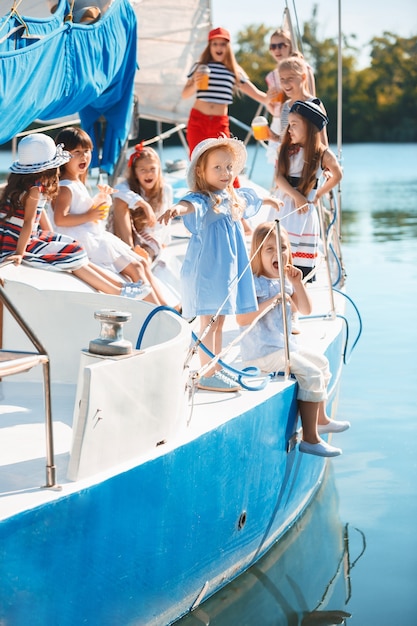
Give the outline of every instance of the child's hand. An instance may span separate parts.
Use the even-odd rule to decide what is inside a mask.
[[[297,210],[298,213],[303,214],[308,212],[309,210],[309,204],[307,200],[300,192],[294,200],[295,206]]]
[[[264,204],[270,205],[278,211],[279,211],[282,206],[285,205],[283,201],[277,198],[270,196],[271,197],[264,198],[262,202]]]
[[[168,224],[171,218],[172,219],[176,217],[180,214],[179,210],[177,206],[173,206],[164,213],[158,218],[158,222],[161,223]]]
[[[23,259],[23,255],[18,254],[14,254],[7,257],[6,261],[11,261],[17,266],[21,264]]]
[[[302,281],[303,275],[301,270],[290,264],[285,267],[285,272],[286,276],[288,279],[293,285],[297,283],[301,283]]]
[[[140,209],[139,208],[143,210],[147,218],[148,225],[149,227],[153,227],[156,225],[157,221],[154,211],[151,205],[147,202],[142,199],[141,199],[134,205],[133,210],[138,209]]]
[[[97,222],[101,220],[106,218],[108,213],[109,207],[104,202],[96,206],[92,206],[85,214],[87,218],[85,222]]]

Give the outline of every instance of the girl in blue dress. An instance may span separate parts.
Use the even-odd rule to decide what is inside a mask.
[[[200,333],[209,328],[203,343],[213,354],[219,354],[222,348],[222,329],[226,315],[249,312],[257,310],[257,303],[241,219],[254,216],[263,204],[269,204],[278,209],[281,203],[273,198],[260,199],[252,189],[233,188],[233,180],[242,170],[246,161],[246,149],[242,141],[223,137],[206,139],[197,145],[192,154],[187,176],[190,192],[177,204],[164,213],[158,220],[167,223],[172,218],[184,215],[184,223],[191,235],[181,273],[181,289],[183,316],[187,318],[200,316]],[[219,391],[237,391],[241,388],[220,367],[207,371],[205,376],[200,378],[198,386],[203,389]],[[210,357],[201,350],[200,357],[203,366],[209,363]]]

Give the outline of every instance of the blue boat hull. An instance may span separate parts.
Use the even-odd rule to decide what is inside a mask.
[[[2,596],[0,604],[0,617],[8,624],[72,625],[77,623],[112,624],[169,624],[248,568],[294,523],[319,487],[325,467],[324,459],[301,454],[296,447],[287,453],[287,444],[297,425],[296,388],[295,383],[252,409],[197,438],[154,459],[91,487],[4,521],[0,526]],[[340,363],[342,331],[327,353],[336,379]],[[334,386],[332,403],[337,395]]]

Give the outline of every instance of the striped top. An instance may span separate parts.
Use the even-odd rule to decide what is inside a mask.
[[[216,62],[209,62],[208,67],[210,68],[209,81],[209,85],[207,90],[197,90],[197,100],[218,104],[223,104],[230,105],[233,101],[233,90],[236,81],[235,76],[224,64]],[[240,84],[246,83],[249,79],[246,73],[240,67]],[[186,78],[191,78],[198,68],[199,63],[195,63]]]
[[[41,194],[39,201],[32,230],[22,262],[40,268],[67,271],[74,271],[88,264],[88,258],[86,253],[78,242],[71,238],[57,233],[41,230],[39,223],[47,199]],[[17,208],[11,216],[6,217],[9,206],[7,203],[0,208],[0,261],[4,260],[10,255],[15,254],[20,234],[24,224],[25,213],[23,206]]]

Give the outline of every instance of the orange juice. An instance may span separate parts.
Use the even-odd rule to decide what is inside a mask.
[[[209,79],[210,69],[208,66],[204,65],[200,65],[197,69],[197,73],[199,74],[196,85],[198,90],[207,90],[209,85]]]
[[[255,139],[259,141],[264,140],[269,140],[269,131],[268,122],[266,118],[262,116],[257,116],[252,122],[252,128],[253,134]]]

